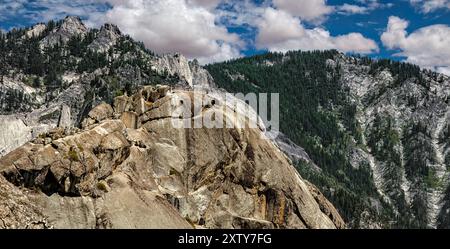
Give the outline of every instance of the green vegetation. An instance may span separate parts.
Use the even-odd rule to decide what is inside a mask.
[[[105,180],[100,180],[97,184],[97,189],[98,189],[105,192],[109,192],[110,190],[110,188],[108,184]]]
[[[39,120],[40,122],[53,119],[57,119],[60,115],[60,113],[57,109],[57,111],[51,112],[47,114],[45,114],[39,117]]]
[[[428,171],[428,173],[425,178],[424,180],[427,187],[431,189],[433,189],[437,188],[441,186],[441,182],[439,178],[436,174],[436,172],[434,169],[430,168]]]
[[[72,149],[70,150],[69,150],[67,155],[68,155],[69,160],[73,161],[74,162],[78,162],[80,161],[77,151],[76,151]]]
[[[378,162],[383,164],[384,168],[383,175],[384,179],[390,179],[389,184],[385,184],[382,189],[390,198],[398,209],[398,211],[405,220],[399,220],[397,224],[400,227],[406,227],[403,223],[412,219],[411,211],[405,200],[405,195],[402,190],[401,183],[403,180],[403,173],[405,170],[402,165],[402,161],[400,148],[402,145],[401,135],[395,124],[396,120],[386,114],[377,114],[371,128],[368,132],[368,139],[367,144],[375,158]]]
[[[77,147],[80,152],[83,152],[84,150],[84,148],[81,144],[77,143]]]
[[[116,97],[124,95],[124,94],[123,90],[116,90],[115,95],[114,93],[115,97]]]
[[[426,187],[436,187],[438,183],[432,172],[428,172],[427,163],[434,160],[429,135],[420,123],[413,123],[408,127],[399,127],[395,119],[384,113],[378,113],[368,129],[364,131],[356,118],[358,111],[356,104],[350,98],[350,91],[342,80],[342,67],[336,58],[340,56],[337,51],[321,51],[299,52],[269,53],[206,66],[218,86],[230,92],[280,93],[280,121],[281,131],[297,144],[304,148],[313,160],[322,170],[317,172],[303,162],[298,162],[296,166],[303,177],[315,184],[338,209],[343,217],[353,227],[358,227],[368,219],[382,224],[386,227],[424,227],[426,223],[426,198],[415,198],[412,205],[407,204],[401,185],[404,171],[407,175],[407,179],[415,183],[418,190]],[[428,90],[429,84],[423,79],[421,69],[415,65],[387,60],[375,60],[355,56],[353,63],[367,69],[366,73],[375,77],[382,71],[389,70],[394,78],[393,82],[367,96],[369,97],[361,100],[363,105],[372,104],[391,88],[396,88],[407,82],[420,85]],[[351,159],[355,150],[370,152],[378,163],[385,169],[382,173],[384,178],[389,180],[382,189],[393,203],[396,210],[381,197],[375,187],[369,163],[362,161],[357,165],[352,165]],[[417,105],[418,99],[409,99],[410,106]],[[423,179],[416,183],[413,179]],[[366,144],[362,144],[365,137]]]
[[[155,54],[144,47],[143,43],[134,41],[131,37],[123,35],[119,37],[117,44],[105,52],[96,52],[88,47],[96,38],[99,31],[91,28],[84,37],[75,35],[67,43],[61,42],[41,49],[41,41],[56,28],[62,25],[62,21],[57,22],[51,21],[47,23],[47,27],[40,35],[31,37],[25,36],[28,29],[22,28],[12,30],[6,33],[0,32],[0,80],[4,80],[5,76],[12,77],[19,72],[30,76],[24,80],[26,84],[33,87],[40,87],[45,86],[48,91],[57,90],[68,86],[63,86],[63,74],[67,72],[86,73],[91,73],[99,69],[105,69],[91,82],[91,86],[95,88],[95,95],[110,103],[118,93],[131,93],[141,84],[177,84],[180,79],[178,75],[173,76],[165,72],[158,72],[152,69],[150,60]],[[11,103],[11,111],[16,109],[14,102],[25,101],[19,93],[7,97],[7,101]]]
[[[347,221],[354,219],[366,208],[365,199],[370,196],[377,197],[377,193],[368,167],[353,168],[348,159],[349,150],[359,144],[362,136],[360,126],[355,118],[356,108],[348,99],[348,90],[340,82],[340,65],[330,65],[327,61],[337,55],[336,51],[315,52],[290,52],[286,54],[272,53],[207,66],[208,71],[212,74],[218,86],[232,92],[272,92],[280,93],[280,121],[281,131],[296,143],[304,148],[316,164],[320,165],[323,171],[320,175],[303,170],[308,167],[298,167],[304,177],[320,187],[323,192],[328,196],[339,209]],[[245,75],[245,80],[241,79],[232,80],[230,76],[234,74]]]

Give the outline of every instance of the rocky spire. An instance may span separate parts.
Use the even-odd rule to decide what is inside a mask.
[[[73,36],[78,35],[83,37],[88,32],[88,28],[82,22],[80,17],[74,16],[67,16],[62,22],[62,23],[52,30],[50,34],[41,41],[42,46],[52,46],[60,42],[60,41],[64,42],[68,42]]]
[[[41,35],[45,30],[48,27],[45,24],[41,23],[34,25],[33,27],[26,32],[26,37],[37,37]]]
[[[90,49],[97,52],[107,52],[110,48],[114,46],[122,35],[121,31],[120,30],[116,25],[112,24],[106,24],[102,26],[96,39],[89,45],[89,49]]]
[[[177,75],[188,84],[191,88],[210,88],[214,86],[213,80],[210,74],[204,68],[199,65],[197,61],[191,62],[183,55],[178,53],[173,54],[166,54],[160,57],[155,58],[153,62],[153,69],[159,72],[167,72],[171,75]]]

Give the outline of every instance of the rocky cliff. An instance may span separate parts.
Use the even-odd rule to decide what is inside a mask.
[[[404,77],[390,65],[383,67],[381,62],[370,70],[367,66],[361,65],[361,60],[349,58],[341,55],[332,60],[342,65],[342,80],[350,90],[349,98],[356,104],[357,110],[356,118],[361,126],[362,134],[362,143],[367,146],[367,151],[358,148],[350,155],[356,165],[362,161],[367,161],[373,173],[374,182],[379,192],[388,203],[393,206],[395,213],[399,216],[408,217],[410,226],[428,228],[448,228],[449,199],[445,196],[449,194],[450,158],[449,144],[450,112],[449,98],[450,94],[450,80],[447,76],[424,70],[415,69],[417,73],[410,75],[407,67],[399,68],[408,77]]]
[[[207,93],[182,90],[172,90],[165,86],[153,87],[141,88],[136,95],[115,97],[113,106],[103,102],[89,112],[80,129],[56,129],[37,138],[0,159],[0,227],[7,228],[188,228],[196,227],[213,228],[344,228],[344,223],[335,209],[315,187],[303,179],[276,145],[265,137],[260,129],[244,128],[178,128],[173,126],[173,120],[188,123],[214,115],[222,115],[227,121],[245,120],[238,111],[225,104],[223,100]],[[193,109],[186,104],[195,100],[202,101],[203,105]],[[182,116],[173,115],[173,110],[181,110]]]
[[[40,41],[42,48],[49,47],[53,46],[57,44],[61,45],[68,42],[72,37],[77,36],[83,37],[87,35],[88,29],[82,22],[80,18],[75,16],[67,16],[64,20],[60,25],[51,30],[49,30],[49,34]],[[42,26],[35,26],[28,35],[39,35],[39,30],[42,30]]]

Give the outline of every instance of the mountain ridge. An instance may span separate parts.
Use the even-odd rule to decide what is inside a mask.
[[[350,57],[336,51],[315,51],[309,52],[293,51],[286,53],[271,53],[206,66],[218,85],[229,91],[245,92],[279,92],[285,97],[281,104],[281,130],[292,140],[306,150],[313,162],[321,171],[314,170],[310,162],[300,161],[298,167],[302,175],[319,187],[339,210],[351,228],[444,228],[449,226],[445,219],[448,207],[448,163],[445,159],[449,153],[447,144],[449,77],[429,70],[423,70],[415,65],[387,60],[375,60],[365,57]]]
[[[213,84],[209,74],[195,62],[190,62],[183,56],[179,54],[158,56],[152,53],[141,44],[122,34],[116,25],[104,24],[99,30],[86,28],[79,17],[69,16],[58,22],[51,21],[46,24],[38,24],[30,28],[15,30],[1,35],[0,51],[2,56],[0,78],[1,76],[0,115],[6,115],[2,120],[2,127],[10,127],[21,128],[21,132],[17,132],[18,137],[4,139],[0,147],[0,155],[7,153],[20,144],[52,128],[57,127],[63,106],[70,106],[70,111],[66,112],[67,125],[78,126],[91,107],[103,101],[111,102],[114,96],[126,92],[130,94],[140,85],[146,84],[168,83],[183,86],[206,88]],[[19,141],[8,145],[4,140]]]

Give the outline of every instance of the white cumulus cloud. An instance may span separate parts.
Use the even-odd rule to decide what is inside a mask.
[[[446,25],[433,25],[421,28],[409,34],[406,30],[409,24],[408,21],[392,15],[389,19],[386,31],[382,34],[381,39],[385,47],[389,49],[397,50],[401,51],[395,55],[406,57],[406,61],[413,63],[426,68],[450,75],[450,27]]]
[[[256,42],[258,48],[266,48],[272,51],[307,50],[317,50],[336,49],[345,52],[352,52],[366,54],[377,52],[379,49],[375,41],[365,38],[361,33],[351,33],[344,35],[336,36],[332,36],[329,31],[318,27],[312,29],[308,29],[303,26],[300,19],[289,14],[284,11],[271,8],[268,8],[257,24],[259,30]]]
[[[125,33],[131,35],[135,40],[142,41],[150,49],[158,53],[181,53],[191,59],[197,58],[200,63],[207,63],[221,60],[225,60],[241,56],[240,51],[244,45],[239,36],[228,31],[224,25],[217,21],[218,17],[217,8],[223,0],[79,0],[75,1],[67,0],[46,0],[32,1],[20,0],[16,1],[10,0],[0,0],[0,19],[7,18],[13,19],[19,17],[32,23],[48,21],[54,19],[61,19],[68,15],[76,15],[82,17],[86,25],[90,27],[98,27],[106,22],[116,24]]]
[[[277,9],[283,10],[294,16],[299,17],[303,20],[308,21],[318,22],[322,21],[328,14],[332,13],[334,8],[327,5],[326,0],[272,0]]]
[[[24,7],[27,1],[25,0],[2,0],[0,4],[0,21],[4,20],[11,16],[24,14],[25,7]]]
[[[369,8],[368,7],[356,5],[346,3],[342,5],[337,7],[338,12],[342,14],[348,14],[346,15],[353,14],[367,14],[369,10]]]
[[[188,4],[193,4],[199,6],[204,7],[208,9],[214,9],[218,6],[221,1],[222,0],[188,0]]]
[[[368,14],[373,11],[379,9],[391,8],[394,4],[392,3],[382,3],[377,0],[357,0],[358,5],[345,3],[342,5],[335,7],[338,13],[346,15],[361,14]]]
[[[132,1],[108,0],[112,8],[95,21],[98,22],[109,22],[118,25],[121,30],[130,35],[137,40],[142,41],[150,49],[158,53],[172,53],[179,52],[190,58],[197,58],[201,63],[205,63],[239,57],[242,43],[238,35],[228,32],[226,28],[216,23],[216,16],[213,11],[220,1],[192,0],[140,0]]]
[[[422,12],[427,13],[440,9],[450,9],[450,0],[410,0],[410,3],[415,6],[420,8]]]

